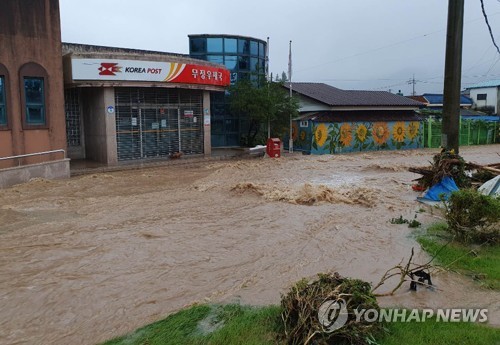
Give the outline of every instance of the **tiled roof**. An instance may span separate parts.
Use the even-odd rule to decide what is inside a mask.
[[[369,111],[326,111],[313,113],[300,117],[300,120],[311,120],[315,122],[376,122],[381,121],[385,122],[396,121],[421,121],[421,118],[417,116],[415,112],[411,110],[392,110],[388,111],[384,110],[371,110]]]
[[[343,90],[323,83],[302,83],[293,83],[292,86],[293,91],[305,96],[313,99],[330,106],[395,106],[422,107],[421,103],[407,98],[407,97],[397,95],[384,91]],[[285,87],[289,87],[289,83],[285,83]]]
[[[424,96],[407,96],[407,98],[409,98],[413,100],[417,101],[424,104],[427,104],[428,102],[425,98]]]
[[[467,87],[467,89],[481,88],[485,88],[496,87],[500,86],[500,79],[498,80],[492,80],[475,84],[471,86]]]

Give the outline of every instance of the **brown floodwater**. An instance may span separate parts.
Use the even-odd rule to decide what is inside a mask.
[[[429,259],[414,239],[414,232],[405,225],[390,225],[390,218],[402,216],[411,220],[422,205],[414,200],[419,194],[412,191],[411,183],[418,175],[407,172],[407,167],[426,165],[436,150],[395,151],[328,156],[289,155],[279,159],[262,159],[196,164],[90,175],[57,181],[37,180],[0,191],[0,344],[94,344],[126,333],[195,302],[236,302],[258,305],[279,303],[280,296],[293,282],[320,272],[336,271],[343,275],[377,283],[385,271],[408,257],[414,247],[417,263],[423,263]],[[382,306],[427,307],[462,307],[489,308],[490,324],[500,324],[500,293],[481,289],[467,278],[450,273],[441,273],[433,278],[438,290],[409,293],[406,286],[394,296],[379,299]],[[461,148],[465,159],[482,164],[499,162],[500,145]],[[426,225],[440,220],[440,211],[428,208],[416,218]],[[388,282],[380,292],[386,291],[393,286]]]

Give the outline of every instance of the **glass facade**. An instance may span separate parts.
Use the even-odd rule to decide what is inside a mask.
[[[231,85],[240,80],[250,80],[257,88],[261,81],[265,80],[267,63],[266,62],[266,42],[258,39],[247,37],[223,35],[190,35],[190,56],[197,59],[204,60],[224,65],[231,73]],[[227,95],[223,93],[212,92],[211,97],[211,135],[213,147],[223,147],[240,146],[242,137],[246,135],[249,123],[248,119],[230,112]]]

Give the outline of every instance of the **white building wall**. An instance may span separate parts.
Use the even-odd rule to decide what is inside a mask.
[[[474,104],[474,107],[479,108],[487,106],[495,107],[495,113],[499,114],[498,113],[499,103],[499,99],[500,87],[491,87],[489,88],[480,88],[470,89],[470,96],[473,100]],[[477,97],[478,94],[486,94],[486,100],[478,100]]]

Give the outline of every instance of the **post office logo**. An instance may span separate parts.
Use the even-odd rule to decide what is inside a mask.
[[[123,67],[119,66],[118,67],[118,63],[101,63],[101,66],[97,69],[100,71],[99,75],[106,76],[115,76],[117,72],[118,73],[122,72],[121,69]]]

